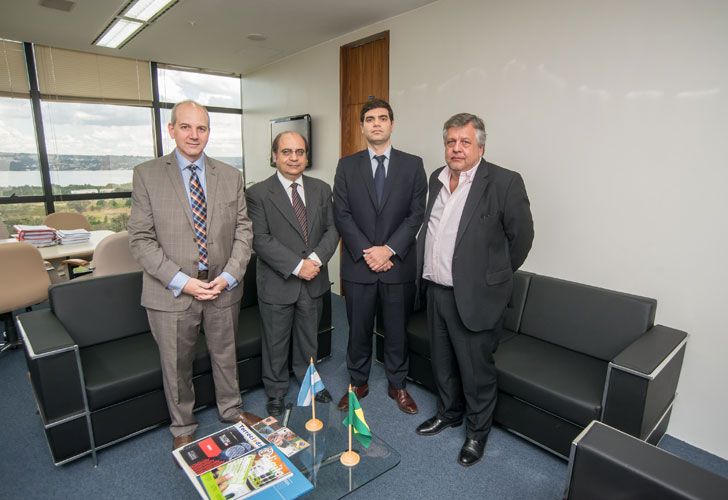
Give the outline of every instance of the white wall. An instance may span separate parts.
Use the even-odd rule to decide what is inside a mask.
[[[249,181],[267,177],[268,120],[273,117],[309,112],[314,118],[314,175],[331,182],[339,153],[339,46],[385,29],[390,30],[390,98],[395,111],[395,146],[423,156],[428,173],[442,164],[441,123],[457,111],[473,112],[484,117],[489,131],[486,158],[523,174],[530,195],[537,236],[525,270],[657,298],[657,322],[691,333],[669,434],[728,459],[728,410],[725,385],[728,380],[728,344],[723,307],[728,288],[726,217],[728,213],[728,169],[724,138],[728,130],[728,3],[721,1],[521,1],[444,0],[305,51],[244,78],[246,168]],[[338,278],[338,262],[332,262],[331,275]]]

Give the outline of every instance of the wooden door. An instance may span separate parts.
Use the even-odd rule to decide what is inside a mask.
[[[388,101],[389,92],[389,32],[387,31],[340,47],[341,144],[340,149],[341,156],[347,156],[366,148],[366,143],[361,132],[359,116],[362,107],[366,101],[375,98],[380,98]],[[340,279],[340,295],[345,295],[343,280]]]
[[[340,47],[340,84],[341,106],[341,157],[346,156],[366,148],[365,141],[361,133],[359,117],[361,109],[365,102],[375,97],[388,100],[389,80],[389,31]]]

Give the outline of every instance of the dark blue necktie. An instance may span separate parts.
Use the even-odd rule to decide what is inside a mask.
[[[374,180],[374,186],[378,205],[381,206],[383,196],[384,192],[385,178],[385,167],[384,165],[385,155],[379,155],[374,157],[378,163],[377,167],[375,171]]]

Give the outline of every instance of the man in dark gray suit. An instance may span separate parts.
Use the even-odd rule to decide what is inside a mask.
[[[524,262],[531,247],[534,234],[530,205],[522,178],[519,174],[483,160],[486,133],[483,121],[475,115],[462,113],[452,116],[443,126],[446,166],[434,171],[430,178],[428,201],[424,224],[419,236],[418,250],[423,267],[422,277],[426,292],[428,323],[433,367],[438,393],[437,414],[416,428],[418,434],[427,436],[436,434],[448,427],[457,427],[466,421],[466,438],[457,461],[465,467],[481,460],[492,422],[497,392],[493,353],[497,348],[504,312],[512,292],[513,274]]]
[[[334,183],[334,205],[336,225],[342,238],[341,268],[349,325],[349,341],[347,351],[347,365],[353,390],[359,399],[367,395],[372,352],[372,338],[375,315],[379,315],[384,331],[384,364],[388,382],[388,394],[402,412],[415,414],[419,409],[405,387],[409,361],[407,348],[406,325],[414,303],[417,272],[416,235],[422,223],[426,197],[426,176],[421,158],[393,148],[391,141],[394,120],[392,109],[385,100],[375,99],[364,104],[360,114],[361,128],[368,148],[339,160]],[[337,407],[345,411],[348,407],[348,395],[344,394]]]
[[[182,101],[173,108],[168,129],[177,146],[171,154],[140,164],[134,169],[131,213],[128,226],[131,253],[143,269],[142,305],[146,308],[152,333],[159,348],[166,401],[170,414],[174,449],[191,442],[197,426],[193,413],[195,397],[192,379],[192,367],[200,326],[204,325],[205,337],[211,360],[219,416],[225,422],[252,421],[255,417],[240,410],[241,401],[235,351],[235,338],[243,289],[242,281],[251,253],[252,226],[247,216],[241,171],[203,154],[210,132],[208,111],[195,101]]]
[[[263,333],[262,342],[262,377],[268,400],[266,408],[270,415],[280,416],[284,409],[284,397],[288,388],[288,361],[289,347],[292,340],[292,363],[295,376],[301,382],[311,359],[316,358],[318,325],[322,313],[323,301],[322,295],[330,288],[327,265],[336,249],[339,237],[334,225],[331,188],[325,182],[302,174],[307,165],[308,144],[302,136],[295,132],[283,132],[274,139],[272,146],[272,158],[277,169],[277,173],[248,189],[246,195],[254,233],[253,248],[257,256],[257,285]],[[332,399],[325,388],[315,396],[317,401],[325,403]]]

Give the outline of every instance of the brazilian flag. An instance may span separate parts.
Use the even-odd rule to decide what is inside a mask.
[[[366,448],[370,447],[371,439],[371,433],[368,425],[366,422],[363,411],[357,398],[354,392],[350,390],[349,395],[349,408],[348,415],[342,422],[344,426],[352,425],[353,436]]]

